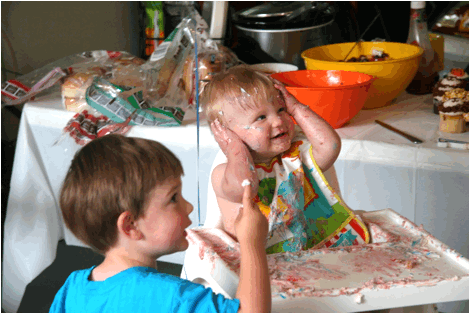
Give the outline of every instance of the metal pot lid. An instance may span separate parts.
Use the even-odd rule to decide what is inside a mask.
[[[324,2],[312,1],[298,1],[292,2],[275,1],[264,4],[237,12],[233,16],[233,22],[237,25],[255,29],[280,29],[299,28],[324,24],[334,19],[334,12],[332,7],[328,4]]]
[[[291,15],[293,11],[301,7],[305,4],[308,4],[312,2],[299,1],[297,2],[272,2],[241,11],[240,16],[247,18],[260,18],[283,17]]]

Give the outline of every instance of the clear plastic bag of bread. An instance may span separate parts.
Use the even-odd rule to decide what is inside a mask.
[[[110,82],[116,85],[130,87],[143,87],[143,79],[141,67],[146,61],[134,56],[126,52],[104,51],[92,51],[81,54],[86,58],[88,58],[88,62],[75,64],[68,68],[68,75],[61,80],[61,93],[63,102],[65,109],[75,112],[80,112],[85,109],[90,109],[85,98],[86,91],[91,85],[95,77],[99,76],[105,78]]]
[[[225,70],[229,65],[239,63],[237,56],[225,47],[218,46],[209,36],[207,32],[207,24],[195,9],[187,17],[183,19],[175,29],[161,45],[155,50],[150,59],[144,66],[147,76],[145,90],[146,99],[155,107],[170,106],[180,107],[185,111],[193,109],[196,102],[196,81],[208,81],[214,73]],[[198,63],[197,71],[200,77],[196,78],[196,50]]]
[[[194,53],[197,37],[196,30],[197,26],[194,19],[189,16],[184,18],[167,38],[156,50],[152,55],[149,62],[144,66],[146,73],[146,82],[144,94],[153,107],[169,106],[180,107],[185,110],[188,105],[188,100],[184,91],[184,87],[182,81],[185,59],[194,59]]]
[[[29,73],[8,81],[2,83],[2,105],[19,105],[38,97],[56,93],[61,93],[65,109],[72,111],[78,112],[87,106],[83,96],[86,89],[91,83],[96,76],[107,76],[111,82],[118,84],[138,84],[143,85],[141,71],[140,67],[145,61],[126,52],[120,52],[100,50],[75,54],[59,59]]]
[[[197,61],[198,65],[197,70],[195,66],[196,62],[196,58],[185,60],[183,76],[185,92],[190,105],[195,105],[196,98],[196,94],[200,95],[204,88],[214,75],[240,63],[240,62],[236,55],[226,47],[218,44],[215,49],[214,47],[207,48],[198,54]],[[196,91],[196,85],[199,81],[198,89]],[[198,80],[196,78],[196,72],[198,76]]]
[[[66,70],[62,69],[61,67],[54,64],[49,64],[26,74],[22,75],[6,81],[2,81],[1,99],[2,107],[5,106],[21,105],[30,100],[34,99],[35,96],[40,96],[55,92],[61,89],[58,84],[67,74]]]

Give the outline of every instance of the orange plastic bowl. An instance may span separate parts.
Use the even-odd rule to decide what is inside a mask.
[[[285,84],[288,91],[300,102],[308,106],[330,124],[335,129],[339,128],[354,117],[363,107],[367,98],[369,90],[376,77],[363,73],[338,70],[300,70],[294,71],[271,74],[271,77]]]

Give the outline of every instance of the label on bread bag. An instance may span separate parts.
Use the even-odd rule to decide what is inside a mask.
[[[110,59],[117,59],[121,57],[122,55],[122,53],[117,51],[106,51],[108,56],[109,56]]]
[[[63,131],[67,133],[74,139],[74,141],[78,144],[83,146],[92,140],[96,138],[99,131],[105,127],[112,123],[106,116],[101,116],[97,117],[90,113],[86,110],[83,110],[82,112],[75,114],[73,118],[69,121]]]
[[[210,42],[215,45],[212,41],[208,41],[209,37],[206,31],[208,27],[206,22],[195,9],[191,15],[190,19],[186,18],[182,20],[163,42],[157,48],[150,57],[150,61],[155,62],[166,57],[172,57],[176,59],[179,52],[188,46],[188,44],[194,45],[194,40],[197,40],[192,33],[203,42]],[[167,52],[172,46],[171,56],[167,56]]]
[[[133,116],[129,123],[131,125],[156,126],[179,126],[182,122],[184,115],[184,111],[179,108],[169,107],[162,107],[158,108],[150,107],[144,99],[141,91],[136,92],[125,98],[120,97],[121,93],[131,90],[128,88],[115,85],[99,77],[95,77],[92,85],[86,90],[86,100],[89,105],[115,122],[124,122],[137,108],[137,112]]]
[[[11,99],[16,100],[24,96],[30,91],[29,87],[16,80],[10,80],[3,83],[2,82],[2,87],[1,94]]]
[[[95,61],[99,61],[109,59],[116,59],[120,58],[123,54],[122,52],[116,51],[100,50],[96,50],[94,51],[88,51],[81,53],[81,56],[87,59],[92,59]]]
[[[171,44],[179,29],[175,28],[170,34],[157,48],[151,55],[150,57],[150,61],[154,62],[164,58]]]
[[[48,73],[30,88],[27,86],[16,80],[12,80],[2,83],[2,88],[1,92],[2,96],[2,101],[7,105],[16,105],[24,103],[29,100],[34,96],[42,91],[51,87],[58,82],[67,75],[66,72],[59,67],[56,67]]]

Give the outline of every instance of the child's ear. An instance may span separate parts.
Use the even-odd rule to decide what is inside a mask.
[[[135,223],[135,220],[133,216],[129,211],[122,212],[119,217],[117,223],[118,232],[126,236],[126,237],[130,237],[133,240],[139,240],[143,238],[143,234],[139,231]]]

